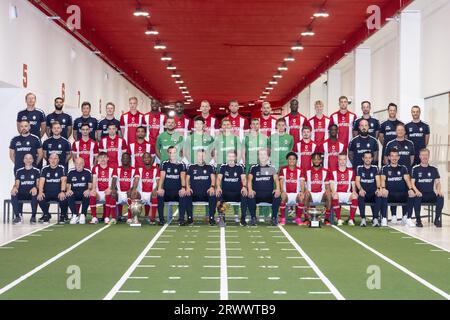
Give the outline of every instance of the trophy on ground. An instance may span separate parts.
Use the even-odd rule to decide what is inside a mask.
[[[221,201],[220,200],[217,204],[217,211],[219,215],[219,222],[218,220],[219,227],[225,227],[226,223],[225,222],[225,213],[230,206],[228,203]]]
[[[311,207],[306,209],[307,214],[310,216],[310,222],[309,227],[312,228],[321,228],[321,218],[324,212],[324,208],[321,208]]]
[[[134,190],[129,195],[131,199],[130,209],[132,216],[132,222],[130,223],[130,227],[141,227],[141,224],[139,220],[143,205],[141,199],[140,193],[138,191]]]

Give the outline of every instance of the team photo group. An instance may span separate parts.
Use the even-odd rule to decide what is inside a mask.
[[[132,202],[142,204],[143,223],[163,225],[172,220],[172,211],[169,218],[164,206],[176,204],[179,226],[192,225],[194,221],[194,204],[202,204],[210,225],[216,225],[218,208],[227,205],[235,206],[235,222],[243,226],[257,226],[257,210],[271,210],[270,225],[291,223],[310,225],[310,207],[324,208],[323,225],[330,225],[336,219],[338,226],[356,224],[355,217],[359,214],[358,225],[380,227],[401,223],[410,227],[422,227],[421,207],[424,203],[436,205],[435,227],[440,228],[444,197],[437,168],[431,165],[430,152],[427,148],[431,128],[421,120],[421,107],[412,106],[410,119],[397,119],[397,105],[392,103],[387,107],[388,119],[382,122],[373,117],[371,102],[365,101],[361,104],[362,118],[349,110],[349,99],[344,96],[339,98],[337,111],[328,116],[324,114],[325,107],[322,101],[315,102],[315,115],[308,120],[302,113],[297,99],[290,100],[290,113],[279,118],[273,116],[270,102],[263,102],[260,117],[246,118],[239,114],[239,101],[230,101],[227,116],[219,120],[211,114],[209,101],[201,101],[199,114],[191,119],[185,114],[183,102],[177,102],[169,113],[163,113],[161,104],[153,99],[150,112],[143,114],[138,110],[139,102],[134,96],[129,99],[129,110],[116,119],[116,106],[112,103],[106,104],[106,115],[102,120],[91,117],[91,103],[82,102],[81,116],[64,113],[64,99],[59,97],[54,100],[54,111],[46,116],[37,106],[36,94],[30,93],[25,96],[26,108],[17,114],[17,136],[11,138],[9,151],[15,182],[11,190],[11,202],[14,214],[13,224],[24,223],[24,204],[31,204],[30,224],[49,223],[51,218],[50,204],[58,204],[58,222],[74,224],[97,223],[114,224],[120,222],[133,223]],[[366,219],[367,207],[371,207],[372,219]],[[402,206],[402,214],[397,214],[397,206]],[[43,214],[38,218],[38,207]]]

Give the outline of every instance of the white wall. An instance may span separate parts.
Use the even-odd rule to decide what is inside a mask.
[[[75,118],[81,115],[76,106],[78,100],[77,91],[81,92],[81,101],[91,101],[93,116],[100,118],[104,116],[105,105],[109,101],[116,103],[116,117],[120,117],[121,111],[127,110],[129,96],[139,97],[141,111],[146,112],[150,109],[150,98],[144,94],[56,24],[48,20],[45,15],[25,0],[0,0],[0,101],[2,137],[0,141],[0,146],[4,156],[0,158],[0,165],[2,169],[0,173],[0,201],[7,197],[13,180],[12,173],[12,166],[8,157],[9,140],[17,134],[15,124],[17,112],[25,107],[24,102],[24,95],[30,91],[37,94],[37,106],[47,113],[52,111],[54,97],[61,95],[61,85],[65,82],[66,92],[66,111]],[[28,65],[28,88],[22,88],[22,69],[24,63]],[[17,6],[18,12],[18,19],[9,19],[10,3]],[[99,100],[102,99],[103,115],[99,112]]]

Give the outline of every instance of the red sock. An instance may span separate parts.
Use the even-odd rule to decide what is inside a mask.
[[[332,202],[333,209],[336,216],[339,221],[341,218],[341,207],[339,205],[339,201],[337,199],[333,199]]]
[[[91,195],[89,203],[90,205],[91,214],[93,217],[97,217],[96,202],[97,202],[96,197],[92,197]]]
[[[149,205],[145,205],[145,217],[148,217],[149,215],[150,210],[150,206]]]
[[[296,213],[296,217],[301,219],[303,212],[304,204],[297,204],[296,208],[295,206]],[[305,217],[306,218],[307,218],[306,214]]]
[[[109,198],[109,215],[110,217],[115,219],[116,217],[116,207],[117,201],[111,195]]]
[[[350,220],[354,220],[358,206],[358,201],[357,199],[353,199],[351,202],[350,213]]]
[[[76,213],[74,214],[78,215],[80,210],[81,205],[79,204],[75,204],[76,208]]]
[[[328,221],[330,220],[331,210],[327,208],[326,211],[325,216],[325,220],[329,220]]]
[[[286,205],[283,201],[280,206],[280,210],[281,216],[282,218],[286,218]]]
[[[151,200],[152,205],[151,214],[151,220],[155,220],[156,216],[157,208],[158,200],[157,202],[157,197],[153,197]]]

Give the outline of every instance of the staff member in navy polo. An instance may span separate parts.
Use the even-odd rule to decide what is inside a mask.
[[[396,131],[397,125],[403,123],[397,119],[397,112],[398,108],[396,104],[390,103],[388,106],[388,119],[381,124],[380,127],[379,140],[383,147],[382,150],[382,162],[385,154],[385,148],[388,143],[396,138]]]
[[[85,164],[83,158],[77,158],[74,162],[76,168],[69,170],[67,177],[67,190],[66,194],[68,201],[68,205],[71,211],[72,215],[71,219],[70,224],[85,224],[86,220],[87,211],[89,207],[89,200],[90,192],[92,189],[92,172],[84,167]],[[81,215],[79,212],[80,207],[75,203],[81,201]]]
[[[441,184],[439,170],[435,167],[429,165],[430,151],[427,149],[422,149],[419,154],[420,164],[414,167],[412,171],[412,180],[413,188],[416,194],[416,198],[414,200],[414,208],[416,219],[416,226],[422,227],[420,215],[422,203],[432,203],[436,204],[436,215],[434,223],[436,227],[441,228],[442,224],[441,217],[444,204],[444,195]]]
[[[379,215],[381,204],[381,182],[379,170],[377,166],[373,165],[373,155],[370,151],[366,151],[363,155],[363,165],[358,166],[356,170],[356,177],[355,181],[358,192],[358,202],[361,219],[360,227],[366,227],[366,220],[365,209],[366,203],[371,203],[371,207],[373,218],[372,223],[373,227],[380,227]]]
[[[279,179],[276,168],[270,165],[269,164],[269,159],[268,152],[265,148],[258,150],[258,158],[259,164],[252,166],[248,176],[248,206],[251,216],[251,225],[256,226],[256,207],[258,203],[272,203],[272,209],[271,224],[274,226],[278,225],[278,212],[281,202],[281,191]]]
[[[414,164],[420,164],[419,154],[421,150],[427,147],[429,142],[430,136],[430,127],[427,123],[423,122],[420,118],[421,114],[421,110],[419,106],[412,106],[411,112],[413,120],[405,126],[408,139],[413,142],[415,149],[415,157]]]
[[[399,162],[400,157],[397,149],[391,149],[389,155],[390,164],[383,167],[381,173],[381,204],[382,226],[387,226],[387,206],[389,202],[402,203],[407,204],[401,208],[403,208],[403,214],[402,223],[403,225],[414,226],[409,218],[413,208],[415,193],[413,188],[408,170],[405,165],[400,165]],[[395,213],[392,213],[392,218],[391,223],[396,224],[397,222],[397,217]]]
[[[122,136],[120,122],[119,120],[115,118],[114,113],[115,115],[115,104],[109,101],[106,105],[106,114],[105,118],[104,118],[98,122],[97,131],[97,140],[100,141],[100,139],[108,136],[109,135],[108,131],[108,127],[110,124],[114,124],[117,128],[117,135]]]
[[[25,165],[23,159],[26,154],[31,154],[35,160],[33,165],[38,168],[42,165],[43,151],[41,141],[38,137],[30,133],[30,123],[26,120],[21,121],[19,126],[20,134],[12,139],[10,143],[9,150],[10,148],[9,155],[11,160],[14,164],[14,174],[17,169],[21,168]]]
[[[384,164],[387,165],[389,160],[387,155],[390,155],[390,150],[394,149],[398,150],[400,157],[398,164],[403,165],[407,167],[409,173],[411,173],[412,166],[414,162],[415,152],[415,147],[412,141],[406,139],[406,132],[405,125],[399,124],[396,129],[396,138],[388,143],[386,146],[384,160]]]
[[[36,223],[37,204],[38,206],[37,196],[38,192],[37,185],[40,174],[39,169],[33,167],[33,158],[32,154],[26,154],[24,157],[24,167],[17,169],[15,176],[15,182],[11,192],[11,202],[13,209],[14,217],[13,224],[18,224],[22,223],[23,219],[22,215],[23,211],[23,204],[18,201],[31,201],[31,205],[32,215],[30,221],[31,225]]]
[[[359,122],[359,132],[360,134],[352,139],[349,146],[349,158],[356,172],[356,167],[363,165],[363,156],[366,152],[370,152],[374,155],[372,159],[374,165],[378,165],[378,151],[379,149],[377,140],[369,134],[369,121],[365,119],[361,119]]]
[[[167,149],[169,160],[162,162],[160,169],[160,178],[157,192],[158,206],[159,225],[165,225],[164,210],[164,203],[175,201],[179,203],[179,225],[182,226],[186,225],[185,218],[186,175],[186,169],[183,163],[177,161],[177,147],[171,146]]]
[[[245,219],[248,203],[247,179],[245,173],[245,169],[243,165],[237,164],[237,150],[229,150],[227,153],[227,163],[221,165],[218,171],[216,186],[216,195],[219,201],[227,203],[228,202],[240,203],[241,212],[240,225],[243,226],[247,226],[247,223]]]
[[[70,142],[65,138],[61,136],[62,128],[61,124],[58,122],[53,122],[51,125],[52,136],[43,142],[44,157],[48,163],[48,159],[50,155],[54,153],[58,155],[59,159],[59,163],[65,167],[66,173],[68,168],[68,163],[72,155],[72,148]]]
[[[67,179],[64,167],[65,166],[59,165],[59,159],[57,154],[51,154],[49,158],[49,165],[42,169],[39,181],[39,192],[37,198],[39,202],[39,205],[44,215],[39,220],[40,223],[48,224],[51,218],[51,215],[49,211],[50,201],[56,201],[59,203],[61,215],[59,219],[61,224],[65,223],[68,219],[67,215],[68,209],[68,205],[65,192],[66,192],[66,187]]]
[[[36,101],[36,95],[32,93],[28,93],[25,98],[27,106],[24,110],[20,111],[17,116],[17,129],[19,133],[21,132],[20,127],[20,123],[25,120],[30,123],[30,133],[36,136],[40,139],[42,138],[46,131],[46,117],[44,111],[40,109],[35,107]]]
[[[82,114],[82,116],[76,119],[75,118],[74,125],[73,134],[74,138],[76,141],[80,139],[81,139],[81,126],[84,124],[88,124],[90,128],[90,130],[89,137],[94,141],[96,141],[96,135],[98,124],[97,118],[91,117],[90,112],[91,114],[91,104],[88,102],[83,102],[81,106]]]
[[[64,99],[60,97],[56,97],[54,101],[55,111],[49,114],[46,119],[47,134],[48,138],[52,136],[51,125],[55,122],[59,122],[61,126],[62,130],[60,135],[68,140],[71,135],[72,137],[73,129],[73,124],[71,115],[63,112],[64,103]]]
[[[379,120],[371,116],[371,102],[369,101],[364,101],[361,103],[362,117],[356,120],[354,124],[353,131],[353,136],[355,137],[360,133],[359,129],[359,125],[362,120],[367,120],[369,123],[369,127],[368,131],[370,136],[375,137],[373,138],[378,139],[379,134],[380,130],[380,124]]]
[[[216,182],[215,173],[215,169],[210,165],[205,163],[205,149],[198,149],[196,155],[197,163],[189,166],[186,176],[186,208],[188,219],[188,224],[193,224],[193,202],[208,202],[209,212],[209,222],[211,226],[215,224],[214,218],[216,206],[215,186]]]

